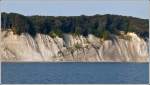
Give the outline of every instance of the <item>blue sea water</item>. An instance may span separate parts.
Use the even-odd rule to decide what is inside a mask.
[[[2,83],[5,84],[71,84],[112,84],[110,83],[117,84],[147,84],[149,81],[149,64],[147,63],[78,63],[73,62],[59,63],[34,63],[18,63],[2,62]]]

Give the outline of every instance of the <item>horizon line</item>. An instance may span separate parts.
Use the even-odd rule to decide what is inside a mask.
[[[135,16],[128,15],[114,14],[109,13],[107,14],[95,14],[89,15],[85,14],[75,15],[59,15],[61,16],[57,15],[50,15],[44,14],[46,15],[40,14],[42,15],[38,14],[40,15],[36,14],[30,15],[26,15],[21,13],[13,12],[1,12],[1,14],[4,13],[11,14],[9,13],[14,13],[18,14],[29,17],[36,16],[44,16],[48,17],[46,16],[59,17],[72,17],[85,16],[93,16],[100,15],[98,16],[110,15],[114,16],[113,15],[115,16],[119,16],[128,17],[142,19],[146,19],[147,20],[148,19],[149,21],[149,18],[143,18]]]

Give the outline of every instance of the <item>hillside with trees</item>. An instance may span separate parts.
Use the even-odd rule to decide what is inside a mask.
[[[110,34],[120,35],[120,31],[124,31],[125,33],[130,32],[134,32],[140,36],[143,37],[149,37],[149,23],[148,19],[141,19],[133,17],[117,15],[109,15],[111,14],[101,15],[87,16],[83,15],[79,16],[60,16],[56,17],[52,16],[25,16],[20,14],[14,13],[4,13],[4,11],[1,15],[1,25],[2,31],[8,30],[10,29],[12,30],[14,34],[18,34],[19,35],[22,33],[28,33],[32,36],[34,37],[36,34],[36,33],[40,33],[52,36],[53,37],[58,36],[62,37],[63,32],[64,33],[68,33],[76,35],[80,35],[87,36],[88,34],[92,34],[98,37],[103,38],[108,38],[106,37]]]

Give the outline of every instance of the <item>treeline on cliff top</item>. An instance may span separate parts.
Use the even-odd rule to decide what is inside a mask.
[[[148,19],[141,19],[132,17],[117,15],[109,15],[111,14],[101,15],[87,16],[83,15],[79,16],[60,16],[56,17],[52,16],[37,16],[39,15],[33,16],[25,16],[20,14],[14,13],[3,13],[5,12],[1,13],[1,23],[2,31],[10,29],[14,32],[13,33],[20,35],[22,33],[28,33],[32,36],[34,37],[36,34],[36,33],[40,33],[49,35],[53,37],[58,36],[60,36],[61,37],[63,33],[71,33],[71,34],[87,36],[88,34],[92,34],[98,37],[107,37],[110,33],[113,34],[119,35],[120,33],[120,31],[124,31],[125,33],[130,32],[134,32],[140,35],[140,36],[147,37],[149,36],[149,23]]]

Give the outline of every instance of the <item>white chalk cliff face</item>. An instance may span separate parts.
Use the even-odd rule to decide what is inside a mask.
[[[102,40],[92,35],[87,36],[89,37],[77,36],[73,36],[69,34],[64,34],[64,38],[58,38],[60,37],[53,38],[47,35],[41,34],[37,34],[35,38],[32,37],[28,34],[24,33],[19,36],[20,35],[15,35],[10,31],[11,32],[6,31],[2,31],[0,35],[1,35],[0,50],[0,60],[3,61],[27,61],[27,62],[31,61],[35,62],[40,61],[44,61],[53,62],[58,61],[71,62],[69,61],[76,62],[87,62],[85,61],[92,62],[147,62],[148,60],[148,53],[149,49],[148,48],[148,41],[143,40],[143,39],[138,37],[136,34],[132,33],[128,33],[126,36],[130,37],[130,39],[124,39],[117,36],[112,35],[112,39],[110,40]]]

